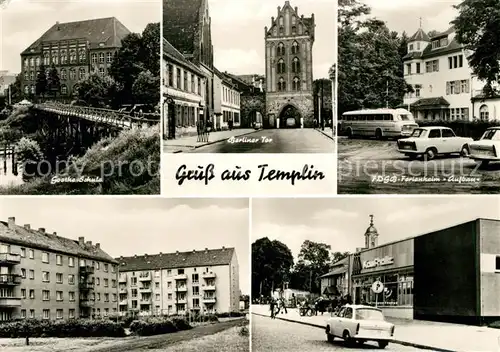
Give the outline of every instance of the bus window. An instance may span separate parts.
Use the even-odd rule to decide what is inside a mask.
[[[375,115],[375,119],[376,121],[380,121],[384,120],[384,116],[380,114],[376,114],[378,115]]]
[[[399,116],[400,120],[405,121],[412,121],[411,116],[412,115],[404,114],[400,114]]]
[[[366,118],[367,121],[373,121],[375,120],[375,116],[373,115],[367,115]]]
[[[393,115],[389,114],[384,114],[384,121],[393,121]]]

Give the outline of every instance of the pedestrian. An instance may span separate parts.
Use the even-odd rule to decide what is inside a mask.
[[[274,299],[275,298],[271,296],[270,300],[270,304],[271,318],[274,319],[275,319],[275,303],[276,303]]]

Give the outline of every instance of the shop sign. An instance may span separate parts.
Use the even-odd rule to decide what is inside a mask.
[[[363,269],[369,269],[374,268],[380,266],[384,266],[394,264],[394,258],[392,257],[386,256],[382,258],[376,258],[372,260],[366,261],[364,261],[362,265]]]

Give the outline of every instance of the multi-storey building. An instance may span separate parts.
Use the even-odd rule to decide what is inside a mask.
[[[206,107],[206,78],[204,73],[194,64],[188,60],[163,37],[163,67],[164,71],[163,80],[163,96],[164,100],[163,125],[163,134],[165,139],[172,139],[186,135],[197,133],[197,127],[198,121],[203,119]]]
[[[219,249],[194,250],[190,252],[180,252],[117,258],[119,265],[119,310],[121,315],[167,315],[184,314],[188,312],[213,313],[239,311],[239,270],[237,258],[234,248],[225,248]]]
[[[349,258],[347,257],[343,259],[338,261],[332,265],[329,272],[321,277],[321,295],[328,296],[340,296],[344,297],[348,295],[350,286],[349,285]]]
[[[22,88],[25,95],[35,95],[35,90],[37,74],[43,62],[47,74],[53,63],[58,70],[60,81],[60,95],[69,97],[73,94],[76,83],[86,78],[90,73],[94,72],[104,76],[108,74],[108,70],[116,52],[121,46],[121,42],[130,32],[117,18],[112,17],[65,23],[57,22],[37,40],[21,53],[21,68]]]
[[[214,82],[213,59],[213,47],[211,37],[211,20],[209,13],[208,0],[163,0],[163,37],[186,59],[191,62],[202,72],[206,82],[204,91],[205,103],[203,118],[205,122],[212,121],[214,114]]]
[[[31,229],[30,225],[19,226],[15,222],[15,217],[10,217],[7,222],[0,222],[0,321],[15,319],[63,319],[83,317],[105,317],[117,312],[117,281],[118,277],[117,262],[102,250],[99,243],[93,244],[81,237],[77,241],[59,236],[55,233],[47,233],[44,228]]]
[[[240,91],[236,82],[233,82],[233,77],[214,68],[215,73],[214,80],[214,108],[215,122],[214,127],[218,130],[228,129],[228,122],[232,121],[234,127],[241,127],[240,98]]]
[[[16,78],[17,75],[4,70],[0,70],[0,97],[5,96],[7,99],[6,103],[7,102],[8,104],[9,92],[9,86],[15,82]]]
[[[312,49],[315,38],[315,26],[314,13],[309,19],[299,15],[297,7],[293,8],[287,0],[283,8],[278,7],[277,18],[272,17],[271,28],[265,27],[266,95],[266,105],[267,115],[264,125],[271,128],[296,127],[314,127],[313,87],[313,72]]]
[[[413,87],[413,92],[407,93],[404,99],[404,106],[412,112],[416,119],[427,120],[470,120],[474,119],[489,120],[495,120],[500,118],[500,97],[485,97],[483,93],[484,84],[474,76],[466,58],[471,54],[457,41],[454,28],[452,26],[449,30],[429,37],[421,28],[408,40],[408,53],[404,58],[404,76],[407,83]]]

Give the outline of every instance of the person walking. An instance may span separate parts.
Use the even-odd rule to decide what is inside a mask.
[[[275,312],[276,302],[273,296],[271,296],[270,299],[270,307],[271,315],[271,319],[275,319]]]

